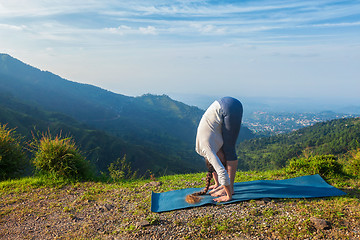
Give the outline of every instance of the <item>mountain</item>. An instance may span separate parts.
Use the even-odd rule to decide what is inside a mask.
[[[72,136],[82,153],[95,167],[96,172],[106,172],[109,165],[118,158],[122,157],[126,154],[127,160],[131,162],[131,166],[133,170],[139,170],[139,174],[145,174],[148,169],[155,174],[172,174],[182,172],[194,172],[202,169],[202,165],[185,165],[187,162],[179,161],[170,161],[167,156],[159,152],[154,151],[144,146],[132,144],[109,134],[104,131],[94,129],[68,116],[61,113],[44,111],[36,107],[31,106],[16,99],[10,95],[0,93],[0,123],[7,124],[8,128],[15,129],[17,133],[24,137],[23,141],[23,145],[32,140],[33,134],[37,135],[48,131],[53,135],[61,134],[63,137]]]
[[[253,139],[241,142],[238,146],[237,151],[240,158],[239,167],[244,170],[254,170],[277,169],[284,167],[290,158],[312,155],[332,154],[340,156],[352,150],[356,150],[360,148],[360,117],[354,118],[346,118],[317,123],[311,126],[300,129],[287,134],[281,134],[274,136]]]
[[[120,140],[129,145],[125,148],[138,147],[144,148],[151,152],[156,153],[166,159],[168,164],[162,161],[163,166],[158,167],[170,171],[172,164],[178,163],[184,166],[184,172],[190,170],[195,171],[201,169],[204,164],[202,160],[194,151],[194,145],[197,125],[203,113],[201,109],[176,101],[165,95],[157,96],[148,94],[138,97],[131,97],[111,92],[91,85],[78,83],[64,79],[52,73],[32,67],[6,54],[0,54],[0,92],[7,94],[31,108],[35,108],[42,111],[56,113],[60,113],[62,118],[72,119],[76,124],[82,124],[84,129],[100,130],[110,136]],[[248,139],[253,137],[251,131],[245,127],[241,128],[240,139]],[[7,108],[12,109],[12,104],[8,104]],[[175,166],[176,171],[180,170]]]

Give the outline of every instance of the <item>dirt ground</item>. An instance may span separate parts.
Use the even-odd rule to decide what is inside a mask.
[[[207,206],[162,213],[151,213],[150,208],[151,191],[157,188],[146,186],[137,189],[114,187],[109,188],[102,184],[94,183],[82,183],[75,185],[70,185],[59,188],[42,187],[18,192],[12,192],[1,195],[0,208],[0,239],[7,239],[360,239],[360,222],[354,208],[350,207],[336,216],[327,218],[329,225],[326,229],[318,229],[309,219],[313,213],[326,204],[331,205],[334,200],[301,200],[293,201],[267,199],[242,202],[234,204]]]

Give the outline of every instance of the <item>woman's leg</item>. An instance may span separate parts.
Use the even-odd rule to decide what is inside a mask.
[[[228,161],[227,164],[226,169],[229,175],[230,179],[230,189],[232,194],[234,194],[234,183],[236,175],[238,160],[234,160],[236,161]],[[211,191],[208,193],[212,194],[210,195],[216,197],[225,195],[225,190],[221,187],[223,186],[219,186],[217,187],[213,187]]]
[[[229,175],[231,188],[231,192],[234,193],[234,189],[233,188],[237,169],[238,163],[235,147],[236,143],[240,130],[242,120],[243,108],[241,102],[236,99],[229,97],[224,97],[219,102],[221,106],[223,121],[222,129],[223,145],[222,149],[224,157],[226,160],[226,169]]]
[[[230,178],[230,185],[232,193],[233,195],[234,193],[234,183],[237,169],[238,161],[239,160],[234,160],[236,161],[227,161],[227,165],[226,168]]]

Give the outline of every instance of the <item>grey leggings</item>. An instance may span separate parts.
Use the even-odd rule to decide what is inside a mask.
[[[241,123],[242,121],[243,109],[242,105],[240,101],[234,98],[230,97],[225,97],[219,100],[221,108],[221,116],[223,120],[222,130],[223,144],[222,148],[225,156],[226,161],[232,161],[237,160],[237,157],[235,147],[236,143],[240,130]]]

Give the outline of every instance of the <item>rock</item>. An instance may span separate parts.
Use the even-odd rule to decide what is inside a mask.
[[[266,203],[270,202],[273,200],[270,198],[266,198],[268,197],[260,199],[262,200]]]
[[[96,205],[99,212],[100,210],[100,212],[111,211],[114,207],[114,205],[106,203],[106,204],[100,206]]]
[[[73,222],[77,222],[82,220],[83,219],[75,216],[72,216],[71,219]]]
[[[256,200],[258,204],[263,205],[265,205],[271,202],[272,201],[271,198],[263,198]]]
[[[149,226],[151,224],[146,220],[141,220],[141,221],[136,223],[136,226],[137,228]]]
[[[105,204],[104,207],[109,211],[113,209],[115,207],[113,205],[109,204]]]
[[[329,229],[331,228],[330,223],[327,221],[326,220],[314,217],[311,217],[310,220],[314,225],[316,229],[324,230]]]
[[[163,184],[161,183],[163,182],[159,182],[153,181],[148,183],[147,183],[142,187],[150,187],[148,186],[153,187],[157,187]]]

